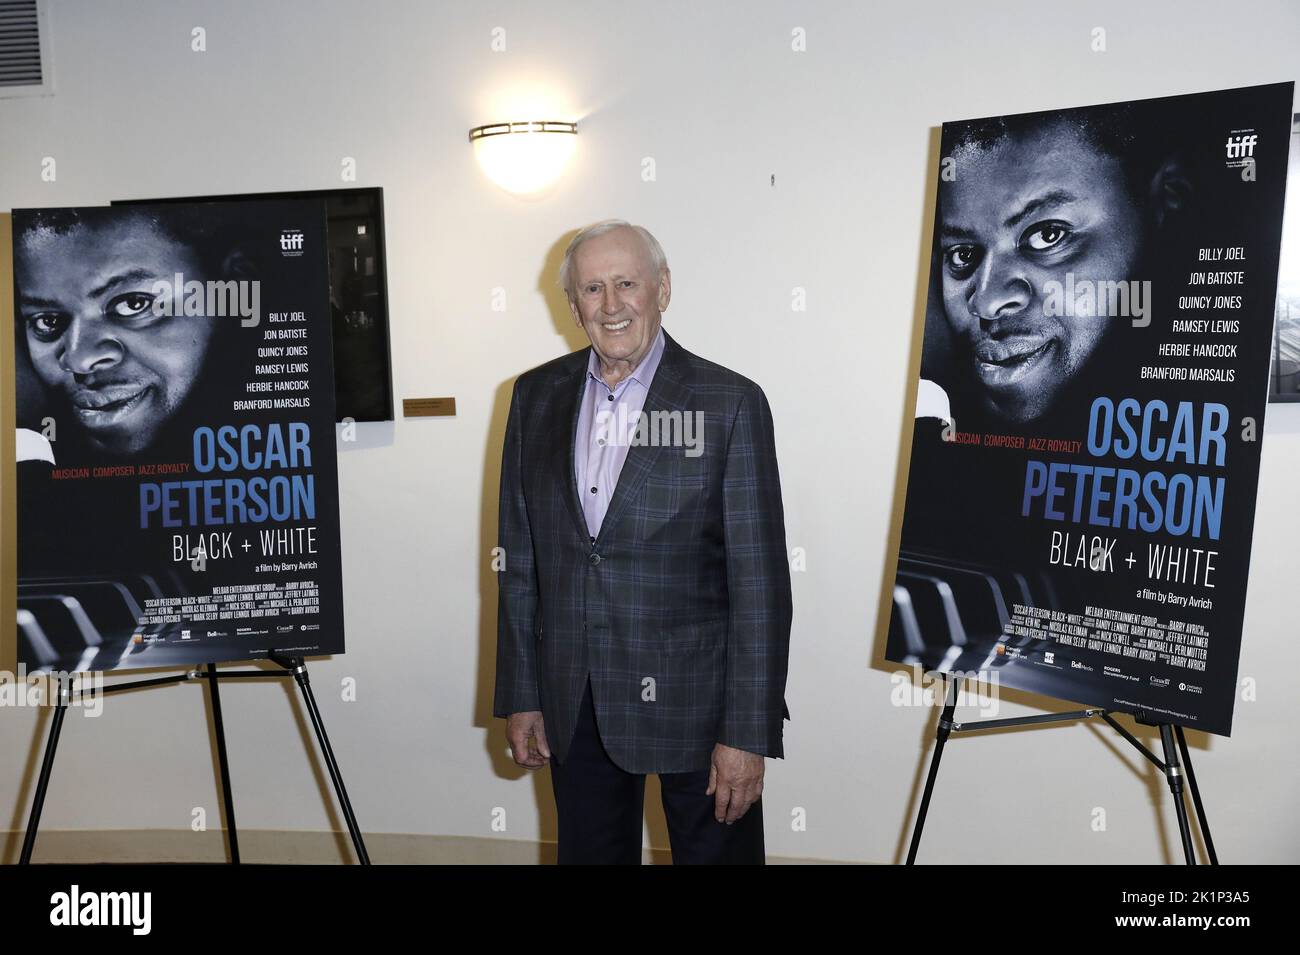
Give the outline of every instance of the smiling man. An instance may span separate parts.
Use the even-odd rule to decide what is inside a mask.
[[[684,350],[660,325],[671,296],[671,276],[660,243],[645,229],[612,219],[580,231],[569,244],[559,275],[573,315],[592,345],[521,375],[514,388],[503,455],[499,533],[506,560],[500,578],[495,715],[505,718],[515,762],[533,770],[549,763],[559,822],[560,863],[640,863],[645,775],[659,774],[674,863],[761,863],[764,858],[761,800],[766,757],[783,757],[784,691],[792,610],[781,497],[770,408],[761,389],[750,380]],[[685,441],[687,422],[699,421],[697,441]]]
[[[40,383],[45,408],[58,425],[60,458],[79,446],[100,455],[127,456],[150,449],[194,395],[222,319],[215,316],[159,314],[155,283],[171,283],[177,274],[200,281],[215,277],[221,265],[204,254],[204,242],[187,232],[182,211],[56,210],[31,216],[17,239],[15,255],[19,318],[30,368]]]
[[[970,396],[970,407],[955,414],[961,429],[977,428],[985,422],[1018,425],[1040,420],[1095,367],[1114,331],[1133,316],[1107,314],[1095,298],[1073,298],[1063,310],[1050,292],[1056,288],[1089,289],[1153,278],[1146,274],[1147,245],[1185,201],[1188,188],[1182,165],[1138,113],[1124,106],[1054,114],[1003,117],[945,127],[945,155],[952,159],[952,176],[941,181],[938,237],[944,311],[954,338],[958,392]]]

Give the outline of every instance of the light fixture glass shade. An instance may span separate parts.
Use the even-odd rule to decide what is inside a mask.
[[[479,127],[469,133],[479,164],[490,179],[506,191],[519,195],[531,195],[544,191],[560,178],[575,148],[577,127],[572,123],[546,121],[503,123]]]

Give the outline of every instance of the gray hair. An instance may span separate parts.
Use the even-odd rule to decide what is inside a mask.
[[[628,228],[640,236],[649,254],[657,276],[667,270],[668,265],[664,251],[655,237],[646,228],[618,219],[606,219],[589,226],[579,231],[568,244],[559,271],[558,282],[571,302],[576,297],[572,285],[572,262],[577,249],[585,242],[620,228]]]

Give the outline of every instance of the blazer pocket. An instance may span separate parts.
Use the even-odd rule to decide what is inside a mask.
[[[728,622],[725,620],[692,623],[662,630],[659,635],[659,649],[665,653],[689,653],[713,648],[725,640]]]
[[[681,468],[675,471],[657,471],[647,476],[645,480],[646,486],[658,493],[694,495],[707,491],[711,478],[705,470]]]

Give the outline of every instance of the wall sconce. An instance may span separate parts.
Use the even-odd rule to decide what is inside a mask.
[[[576,123],[552,121],[493,123],[469,131],[469,138],[481,167],[491,180],[506,191],[519,195],[535,194],[555,183],[561,175],[575,147]]]

